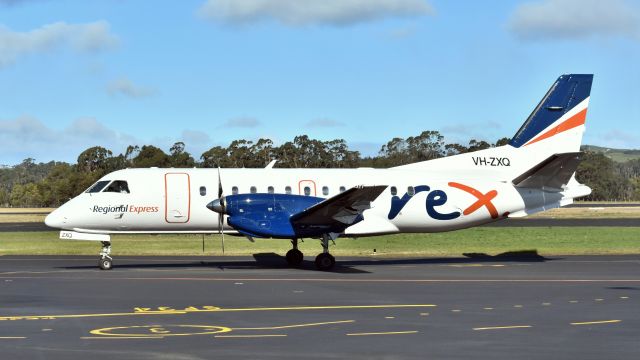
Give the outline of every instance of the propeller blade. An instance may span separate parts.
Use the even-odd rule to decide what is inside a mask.
[[[219,232],[221,235],[222,254],[224,255],[225,251],[224,236],[223,225],[224,225],[223,221],[224,213],[224,205],[225,207],[223,196],[223,190],[221,178],[221,171],[219,166],[218,168],[218,199],[219,199],[222,211],[219,214],[218,220],[218,224]]]

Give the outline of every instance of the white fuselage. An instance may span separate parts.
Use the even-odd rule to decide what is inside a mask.
[[[478,166],[474,171],[429,171],[425,169],[367,169],[220,169],[223,195],[251,192],[285,194],[290,189],[292,194],[328,198],[357,185],[388,185],[387,189],[372,203],[372,208],[363,212],[364,220],[346,229],[345,236],[366,236],[410,232],[437,232],[454,230],[478,225],[518,214],[523,215],[532,209],[542,209],[564,205],[562,192],[549,193],[536,189],[515,188],[506,174],[503,178],[495,168]],[[55,211],[46,219],[49,226],[85,233],[111,234],[116,233],[211,233],[219,231],[217,215],[205,206],[218,197],[218,169],[170,169],[148,168],[120,170],[103,176],[102,181],[123,181],[127,183],[129,192],[84,192]],[[234,231],[224,221],[224,231]]]

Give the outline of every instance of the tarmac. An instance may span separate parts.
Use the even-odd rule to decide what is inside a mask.
[[[97,270],[97,257],[49,256],[0,256],[0,352],[2,359],[210,359],[215,358],[244,359],[426,359],[636,359],[640,353],[640,256],[572,256],[545,258],[532,254],[496,257],[477,255],[472,257],[413,259],[340,258],[333,272],[316,271],[309,256],[299,269],[288,268],[281,256],[260,254],[250,257],[203,258],[199,257],[116,257],[113,271]]]

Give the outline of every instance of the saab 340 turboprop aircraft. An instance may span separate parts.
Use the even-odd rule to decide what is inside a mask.
[[[290,239],[293,247],[285,256],[292,266],[302,263],[303,255],[297,248],[299,238],[320,238],[323,250],[314,261],[320,270],[332,269],[336,261],[329,251],[329,241],[341,236],[358,237],[411,232],[416,233],[443,232],[471,227],[511,217],[520,217],[572,203],[574,198],[590,194],[590,188],[577,182],[574,175],[579,162],[579,155],[593,75],[561,75],[511,140],[508,145],[385,169],[273,169],[273,162],[263,169],[176,169],[145,168],[119,170],[106,175],[85,191],[48,215],[45,221],[48,226],[61,229],[60,239],[101,241],[100,265],[103,270],[112,268],[110,234],[168,233],[229,233],[254,238]]]

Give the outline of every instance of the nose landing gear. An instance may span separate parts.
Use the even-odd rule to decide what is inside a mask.
[[[108,270],[112,269],[112,258],[110,257],[111,249],[111,243],[107,241],[103,241],[102,244],[102,248],[100,254],[99,266],[101,270]]]

